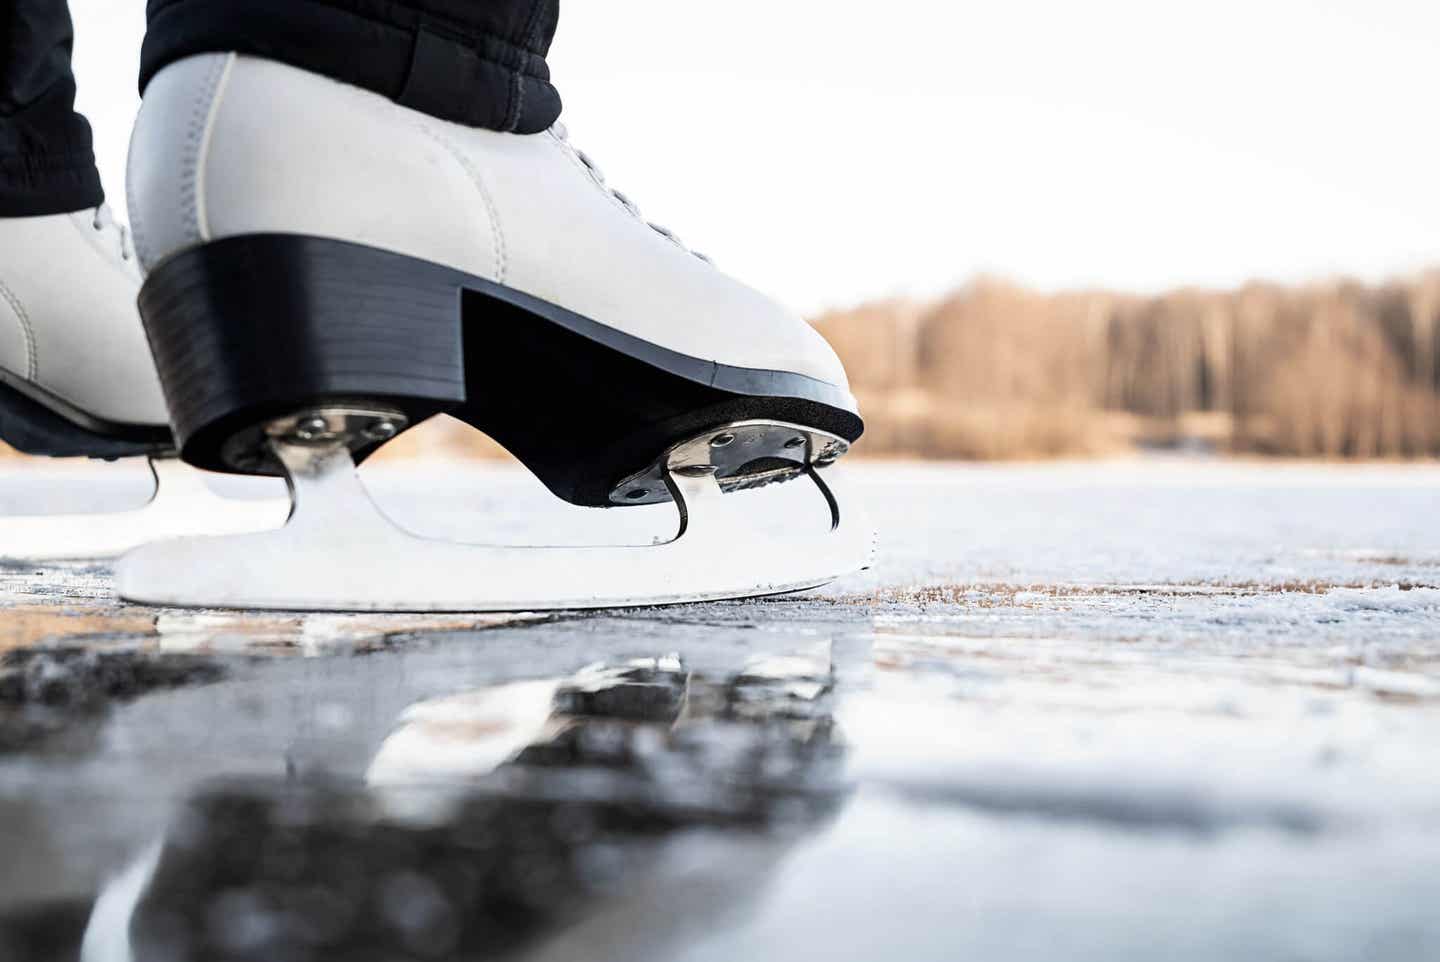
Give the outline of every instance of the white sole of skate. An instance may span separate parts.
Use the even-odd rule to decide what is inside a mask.
[[[149,502],[135,509],[111,513],[86,513],[55,515],[25,515],[0,517],[0,557],[31,561],[98,559],[114,557],[149,541],[177,537],[201,531],[214,534],[235,534],[279,528],[286,520],[288,505],[281,499],[247,500],[231,499],[215,494],[205,483],[200,472],[175,459],[158,459],[148,462],[156,487]]]
[[[657,484],[663,484],[679,511],[679,534],[667,543],[644,546],[549,547],[472,545],[422,538],[397,526],[382,513],[358,479],[351,453],[343,439],[306,440],[271,435],[270,445],[289,477],[293,506],[289,522],[280,530],[224,537],[202,537],[147,544],[127,554],[118,565],[117,586],[122,599],[154,605],[308,611],[527,611],[645,606],[775,595],[814,588],[869,566],[875,539],[862,510],[836,497],[828,466],[817,472],[815,454],[826,438],[790,425],[744,424],[678,445],[649,471],[616,490],[638,503],[654,503]],[[752,486],[749,478],[726,478],[725,457],[761,455],[785,467],[769,472],[813,487],[819,507],[812,530],[758,530],[744,503],[748,499],[727,494],[724,487]]]

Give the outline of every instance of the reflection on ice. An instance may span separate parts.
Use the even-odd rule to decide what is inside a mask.
[[[501,685],[417,703],[404,712],[395,731],[386,738],[370,765],[364,780],[373,787],[393,786],[398,788],[461,783],[488,774],[540,735],[550,717],[558,683],[555,679]]]
[[[759,659],[737,674],[717,676],[695,671],[673,655],[591,666],[567,678],[506,684],[424,701],[407,708],[375,754],[362,785],[331,780],[216,784],[196,795],[172,825],[142,894],[135,869],[115,881],[97,907],[87,936],[88,962],[124,959],[114,949],[132,943],[135,957],[149,960],[481,958],[527,944],[620,903],[692,844],[694,831],[725,833],[736,847],[772,853],[716,866],[710,884],[737,871],[732,897],[740,898],[782,849],[833,812],[845,794],[839,771],[843,755],[828,705],[832,681],[828,658]],[[115,908],[125,897],[134,903],[127,913]]]

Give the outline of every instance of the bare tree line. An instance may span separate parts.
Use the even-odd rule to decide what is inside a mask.
[[[980,279],[938,303],[884,302],[825,315],[816,322],[845,360],[871,429],[864,448],[873,454],[974,458],[1048,457],[1102,453],[1136,445],[1197,441],[1239,453],[1338,458],[1408,458],[1440,455],[1440,270],[1407,281],[1374,286],[1340,282],[1293,287],[1257,283],[1229,292],[1185,290],[1150,298],[1100,292],[1041,294],[996,280]]]

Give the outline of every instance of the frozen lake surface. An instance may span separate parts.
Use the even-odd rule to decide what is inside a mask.
[[[83,933],[96,954],[132,941],[136,959],[349,960],[518,958],[554,960],[907,959],[1424,959],[1440,950],[1440,466],[1252,465],[1181,460],[1031,466],[853,465],[848,476],[882,533],[875,569],[800,598],[558,617],[290,615],[153,610],[113,602],[108,562],[3,563],[0,585],[0,959],[76,958]],[[375,470],[376,496],[397,520],[419,531],[464,538],[646,540],[666,531],[665,509],[589,513],[562,507],[512,469]],[[116,465],[98,486],[90,474],[6,475],[7,505],[111,507],[143,497],[139,473]]]

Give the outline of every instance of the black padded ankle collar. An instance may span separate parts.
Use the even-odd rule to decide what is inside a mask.
[[[161,68],[182,58],[202,53],[235,52],[273,59],[379,93],[399,103],[447,121],[517,133],[539,133],[554,124],[562,107],[545,59],[558,15],[558,0],[508,0],[480,5],[428,0],[385,2],[362,0],[150,0],[149,27],[142,52],[141,91]]]

